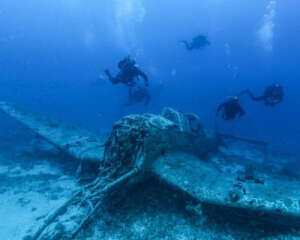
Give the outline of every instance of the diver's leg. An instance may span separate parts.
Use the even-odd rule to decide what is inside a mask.
[[[129,86],[128,91],[128,102],[123,105],[123,106],[127,107],[132,105],[133,103],[133,87],[131,86]]]

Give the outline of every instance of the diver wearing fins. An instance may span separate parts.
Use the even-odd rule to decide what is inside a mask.
[[[253,101],[263,101],[265,105],[266,106],[270,106],[272,107],[282,102],[283,100],[284,93],[283,88],[280,84],[275,83],[266,87],[262,96],[256,96],[248,89],[245,90],[238,94],[238,96],[245,95],[243,94],[248,94]]]
[[[207,37],[203,35],[199,35],[195,37],[190,41],[184,40],[179,42],[184,44],[187,50],[191,50],[204,48],[205,47],[209,45],[210,45],[210,43],[207,38]]]
[[[149,102],[150,102],[151,98],[150,94],[147,88],[139,86],[135,87],[131,87],[129,88],[128,103],[127,103],[123,106],[130,106],[137,103],[141,103],[144,102],[144,105],[147,106],[148,106]]]
[[[245,112],[241,105],[240,105],[238,96],[231,96],[218,106],[216,113],[216,116],[219,116],[220,111],[221,113],[221,117],[225,120],[234,120],[234,119],[242,117],[244,114],[245,116]]]
[[[231,120],[242,117],[245,113],[244,109],[242,107],[239,102],[239,97],[246,94],[250,96],[250,98],[254,101],[263,101],[265,105],[266,106],[270,106],[272,107],[282,102],[283,100],[284,93],[283,88],[280,84],[275,83],[266,87],[262,96],[256,96],[248,89],[245,90],[233,97],[230,97],[222,103],[219,106],[216,113],[217,117],[222,110],[222,118],[225,120]]]
[[[118,67],[121,71],[114,77],[111,75],[109,70],[104,71],[107,76],[112,83],[115,84],[122,83],[130,87],[136,85],[136,80],[139,80],[139,77],[142,77],[144,79],[144,83],[146,87],[149,85],[147,75],[140,70],[137,66],[135,61],[129,57],[126,57],[126,58],[122,60],[118,63]]]

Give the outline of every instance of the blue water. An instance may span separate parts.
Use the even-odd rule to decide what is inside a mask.
[[[275,146],[295,151],[299,148],[300,123],[299,98],[300,19],[299,12],[300,3],[296,0],[255,1],[251,0],[205,0],[201,1],[189,0],[166,0],[162,1],[140,0],[42,0],[28,0],[24,1],[8,0],[0,0],[0,99],[18,104],[27,109],[44,114],[97,131],[109,130],[113,122],[126,114],[148,112],[158,113],[167,105],[186,112],[193,112],[199,115],[206,128],[212,128],[216,107],[226,96],[234,94],[245,88],[249,88],[259,95],[263,92],[264,87],[274,82],[278,82],[284,86],[285,96],[283,103],[273,108],[266,108],[263,104],[251,102],[247,97],[241,100],[247,112],[246,117],[232,122],[218,121],[221,129],[234,135],[267,140]],[[142,70],[146,72],[149,77],[152,100],[147,110],[142,106],[134,106],[121,111],[121,107],[127,100],[127,88],[120,85],[112,85],[101,77],[104,69],[109,68],[115,75],[118,61],[128,55],[134,57]],[[202,50],[189,52],[177,42],[184,39],[191,39],[199,33],[206,35],[212,44]],[[7,128],[9,120],[1,116],[3,136]],[[99,112],[104,113],[101,118]]]

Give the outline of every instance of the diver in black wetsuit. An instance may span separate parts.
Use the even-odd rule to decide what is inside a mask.
[[[224,101],[224,102],[219,105],[216,112],[216,116],[218,116],[221,111],[222,113],[222,115],[221,115],[224,120],[234,120],[234,119],[242,117],[244,114],[245,116],[245,112],[241,106],[239,102],[239,98],[236,96],[232,96],[234,97],[230,97]]]
[[[136,87],[130,87],[129,90],[128,103],[124,105],[126,106],[130,106],[136,103],[140,103],[144,102],[144,105],[147,106],[148,106],[149,103],[151,98],[149,92],[147,88],[139,86]]]
[[[199,35],[195,37],[190,41],[186,41],[188,40],[181,41],[185,46],[187,50],[201,49],[209,45],[210,45],[210,43],[207,38],[207,37],[203,35]]]
[[[231,97],[219,105],[218,110],[217,108],[216,117],[222,110],[222,118],[225,120],[232,120],[236,118],[240,118],[241,116],[245,115],[245,111],[244,110],[241,106],[239,102],[239,97],[245,94],[248,94],[253,101],[263,101],[266,106],[274,106],[282,102],[283,100],[284,93],[283,88],[280,84],[273,84],[266,87],[262,96],[254,96],[254,94],[248,89],[245,90],[241,92],[237,95],[233,97]]]
[[[136,66],[136,62],[128,57],[119,62],[118,65],[120,72],[114,78],[110,73],[108,69],[104,71],[105,73],[108,77],[110,81],[114,84],[122,83],[130,87],[136,85],[136,80],[138,80],[141,76],[144,80],[145,86],[148,86],[148,78],[145,73],[144,73]]]
[[[283,88],[280,84],[273,84],[266,87],[262,96],[254,96],[254,94],[248,89],[243,91],[238,95],[240,96],[244,94],[248,94],[253,101],[263,101],[266,106],[274,106],[282,102],[283,100],[284,93]]]

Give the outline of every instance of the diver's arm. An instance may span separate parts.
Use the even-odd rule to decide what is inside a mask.
[[[187,50],[191,50],[192,48],[190,43],[189,45],[189,42],[185,40],[180,42],[183,43],[185,46]]]
[[[117,77],[113,77],[108,69],[107,69],[104,71],[107,76],[108,77],[110,82],[114,84],[117,84],[119,82],[118,77],[117,75]]]
[[[262,96],[256,97],[253,95],[252,94],[251,99],[254,101],[265,101],[265,96]]]
[[[246,94],[248,94],[250,97],[254,95],[251,93],[249,89],[246,89],[242,91],[235,96],[240,97]]]
[[[242,91],[238,94],[236,95],[239,97],[245,94],[246,94],[254,101],[263,101],[265,100],[265,96],[261,96],[257,97],[248,89]]]
[[[110,80],[112,77],[110,71],[107,69],[105,69],[104,72],[107,76]]]

